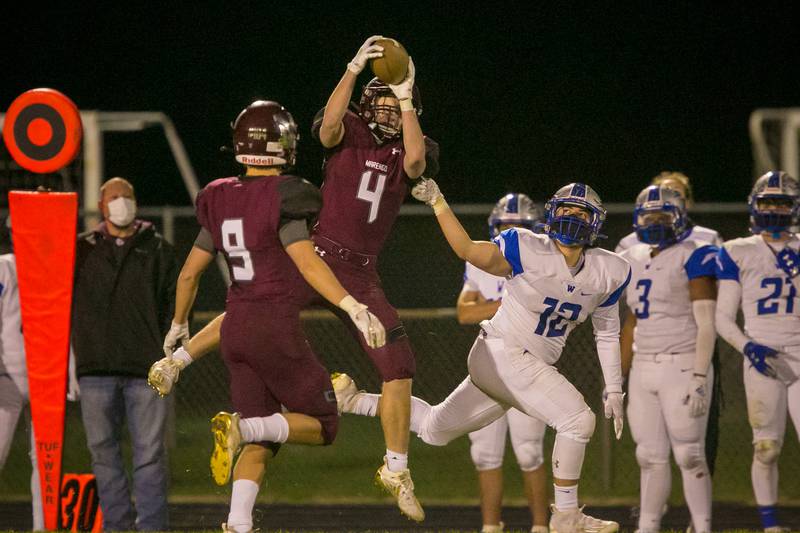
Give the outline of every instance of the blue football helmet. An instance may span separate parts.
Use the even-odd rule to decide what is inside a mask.
[[[686,238],[691,232],[691,227],[687,213],[686,201],[678,191],[659,185],[650,185],[640,192],[637,197],[633,217],[633,226],[639,241],[663,249]]]
[[[545,214],[546,220],[542,231],[566,246],[593,245],[599,237],[606,237],[599,233],[606,217],[606,211],[599,196],[590,186],[580,183],[573,183],[560,188],[545,206]],[[588,221],[573,215],[557,215],[558,208],[566,206],[578,207],[589,213]]]
[[[520,193],[508,193],[496,203],[488,219],[488,223],[490,235],[493,238],[500,234],[500,227],[504,225],[510,225],[522,227],[533,230],[535,225],[542,217],[540,210],[527,195]]]
[[[751,233],[758,234],[764,232],[771,232],[777,236],[780,232],[795,231],[800,219],[800,186],[797,179],[782,171],[770,171],[763,175],[756,181],[748,198],[748,204],[750,212]]]

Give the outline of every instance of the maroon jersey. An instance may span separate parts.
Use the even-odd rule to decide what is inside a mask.
[[[321,206],[320,191],[307,181],[295,176],[282,175],[247,178],[230,177],[216,180],[207,185],[198,195],[196,205],[197,218],[202,227],[211,234],[215,248],[223,253],[228,265],[232,284],[228,291],[228,302],[254,300],[293,301],[300,275],[296,267],[284,249],[289,243],[281,230],[294,220],[304,219],[310,223],[315,220]]]
[[[343,118],[345,132],[342,142],[327,153],[322,191],[324,205],[316,232],[348,249],[368,255],[378,255],[392,228],[409,188],[409,179],[404,169],[403,163],[405,154],[402,139],[379,144],[364,121],[348,109]],[[426,139],[428,151],[436,144]]]

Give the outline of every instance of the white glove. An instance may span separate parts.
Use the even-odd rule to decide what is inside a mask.
[[[356,75],[360,74],[364,69],[369,59],[375,58],[383,56],[383,47],[374,43],[383,37],[379,35],[375,35],[368,38],[360,48],[355,56],[346,68]]]
[[[77,402],[80,398],[80,389],[76,371],[76,364],[74,352],[71,345],[70,347],[68,365],[68,383],[66,399],[72,402]]]
[[[443,199],[443,196],[436,182],[432,179],[428,179],[422,178],[412,189],[411,194],[416,199],[431,206],[441,198]]]
[[[355,300],[352,296],[348,295],[338,304],[340,308],[346,311],[357,328],[363,335],[368,346],[372,348],[379,348],[385,345],[385,328],[377,317],[368,311],[367,307]]]
[[[170,394],[174,385],[178,380],[180,372],[187,364],[182,360],[168,356],[152,364],[148,373],[148,384],[162,397]]]
[[[683,404],[689,406],[691,417],[697,418],[705,414],[707,409],[707,380],[706,376],[694,374],[688,385],[687,392]]]
[[[171,326],[165,338],[163,346],[163,351],[167,357],[171,357],[173,352],[177,347],[179,340],[184,346],[190,337],[188,322],[186,322],[179,324],[172,322]]]
[[[411,57],[409,57],[407,71],[406,75],[400,83],[395,85],[388,85],[399,101],[407,100],[411,101],[413,96],[413,89],[415,77],[415,68]]]
[[[623,406],[625,393],[619,392],[608,392],[604,390],[603,394],[604,412],[606,419],[613,417],[615,434],[617,440],[621,439],[624,425],[624,411]]]

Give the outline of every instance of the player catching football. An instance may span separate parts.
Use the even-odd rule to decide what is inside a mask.
[[[411,427],[427,444],[444,445],[457,437],[491,423],[513,407],[550,425],[557,431],[552,458],[555,498],[550,524],[551,533],[610,533],[620,529],[617,523],[586,516],[578,505],[578,486],[586,445],[594,432],[595,416],[575,387],[553,366],[560,356],[569,333],[591,315],[606,388],[604,410],[607,418],[613,417],[617,438],[622,435],[623,413],[622,378],[620,360],[618,301],[631,276],[629,264],[617,254],[593,247],[606,214],[599,197],[589,186],[577,182],[560,188],[546,206],[545,235],[520,228],[507,229],[491,242],[471,240],[450,208],[433,180],[424,180],[413,189],[414,197],[432,206],[446,239],[458,257],[489,273],[507,278],[506,291],[494,318],[481,322],[481,332],[470,352],[468,362],[469,376],[441,403],[433,407],[415,397],[412,403]],[[377,396],[359,392],[351,379],[346,387],[336,387],[337,399],[348,412],[363,412],[368,404],[377,402]]]
[[[628,418],[636,449],[636,456],[640,469],[640,510],[638,532],[653,533],[660,531],[662,514],[671,490],[670,449],[682,474],[684,495],[692,517],[692,532],[705,533],[711,532],[711,479],[705,456],[705,438],[708,414],[709,384],[713,382],[713,369],[710,364],[715,342],[714,315],[716,289],[714,259],[718,249],[713,245],[689,238],[691,231],[684,199],[678,192],[663,185],[650,185],[638,195],[634,212],[634,225],[639,243],[626,249],[621,255],[630,262],[632,271],[631,281],[625,297],[628,305],[626,327],[631,327],[630,334],[622,336],[623,369],[630,368]]]
[[[252,530],[252,509],[267,466],[282,443],[331,444],[337,432],[338,414],[329,374],[311,351],[301,328],[299,316],[302,303],[296,296],[304,280],[329,301],[345,311],[371,347],[384,345],[385,331],[379,320],[341,286],[328,266],[316,255],[309,231],[321,207],[320,191],[307,181],[283,172],[294,164],[298,130],[291,114],[276,102],[256,101],[240,113],[233,125],[235,159],[246,167],[244,175],[212,181],[197,195],[196,214],[202,229],[186,260],[178,280],[173,330],[185,324],[196,294],[199,279],[218,251],[224,254],[231,278],[221,330],[222,355],[230,375],[231,398],[236,414],[220,413],[213,418],[214,450],[211,461],[212,475],[220,486],[228,481],[236,454],[244,443],[234,469],[230,511],[224,530],[246,533]]]
[[[796,429],[800,427],[800,302],[800,241],[796,232],[800,219],[800,186],[795,178],[784,172],[771,171],[757,179],[748,199],[752,236],[726,241],[717,256],[717,275],[720,281],[716,320],[719,335],[744,355],[744,381],[749,421],[752,428],[754,452],[751,470],[752,485],[765,532],[787,531],[780,527],[776,514],[778,494],[778,462],[785,434],[788,408]],[[744,333],[737,324],[736,319],[740,306],[744,319]]]

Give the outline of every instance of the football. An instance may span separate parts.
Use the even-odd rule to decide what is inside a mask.
[[[388,38],[384,38],[374,42],[383,47],[383,56],[376,58],[370,59],[370,65],[373,72],[379,79],[385,83],[393,85],[400,83],[406,76],[408,66],[409,56],[406,50],[398,41]]]

